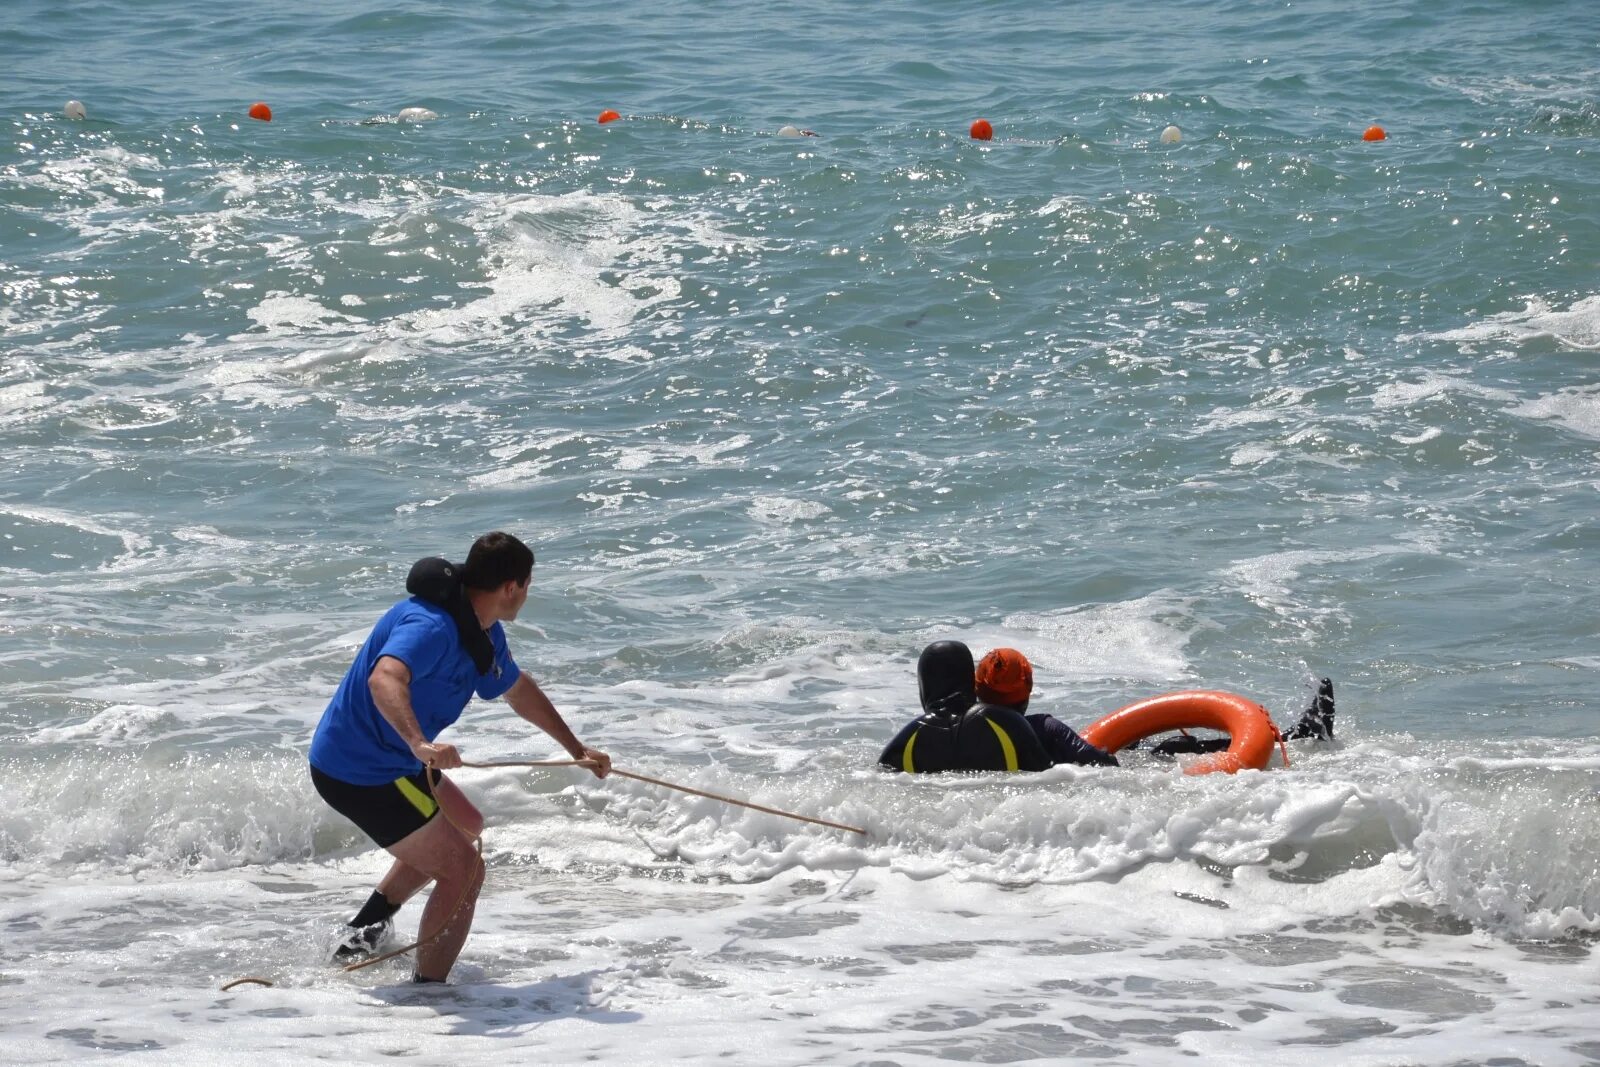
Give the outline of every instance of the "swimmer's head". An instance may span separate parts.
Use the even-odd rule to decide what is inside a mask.
[[[919,695],[924,711],[949,716],[959,716],[975,703],[973,659],[969,648],[960,641],[940,641],[927,646],[920,655],[918,663]]]
[[[987,653],[975,668],[976,697],[983,703],[1005,705],[1021,710],[1027,706],[1033,686],[1033,676],[1031,664],[1023,653],[1013,648],[999,648]]]

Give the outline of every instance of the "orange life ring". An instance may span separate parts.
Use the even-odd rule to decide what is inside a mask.
[[[1233,773],[1245,768],[1265,769],[1280,735],[1265,708],[1247,698],[1223,691],[1191,690],[1153,696],[1116,710],[1080,731],[1080,736],[1089,743],[1112,753],[1138,740],[1157,733],[1190,728],[1220,729],[1231,736],[1229,749],[1209,754],[1187,765],[1184,773],[1194,775],[1216,772]]]

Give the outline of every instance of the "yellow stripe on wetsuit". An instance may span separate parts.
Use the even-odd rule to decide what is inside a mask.
[[[1012,740],[1007,732],[991,719],[984,719],[993,730],[1000,742],[1005,759],[1007,771],[1019,771],[1019,764],[1017,754]]]
[[[1019,761],[1013,741],[1005,730],[992,720],[984,719],[995,733],[1001,745],[1007,771],[1019,771]],[[920,727],[908,738],[902,757],[902,765],[904,772],[916,773],[913,757],[914,744],[920,732]]]
[[[420,790],[407,778],[396,779],[394,783],[402,794],[424,817],[431,818],[437,809],[437,804],[432,798]]]

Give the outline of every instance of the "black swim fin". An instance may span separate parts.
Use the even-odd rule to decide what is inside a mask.
[[[1325,677],[1320,680],[1317,692],[1297,723],[1284,735],[1285,741],[1309,738],[1320,741],[1330,741],[1334,739],[1334,725],[1335,709],[1333,684],[1330,678]]]

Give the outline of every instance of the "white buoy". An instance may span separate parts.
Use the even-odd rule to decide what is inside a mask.
[[[805,136],[804,132],[795,126],[791,125],[786,125],[776,130],[776,135],[780,137],[799,138]]]
[[[398,121],[405,122],[423,122],[438,119],[437,113],[424,107],[408,107],[401,110],[397,116]]]
[[[1170,125],[1161,131],[1160,138],[1161,143],[1167,144],[1180,142],[1182,137],[1180,129],[1174,125]]]
[[[62,113],[68,120],[81,121],[86,119],[86,110],[83,104],[79,101],[74,99],[66,102],[63,108]]]

